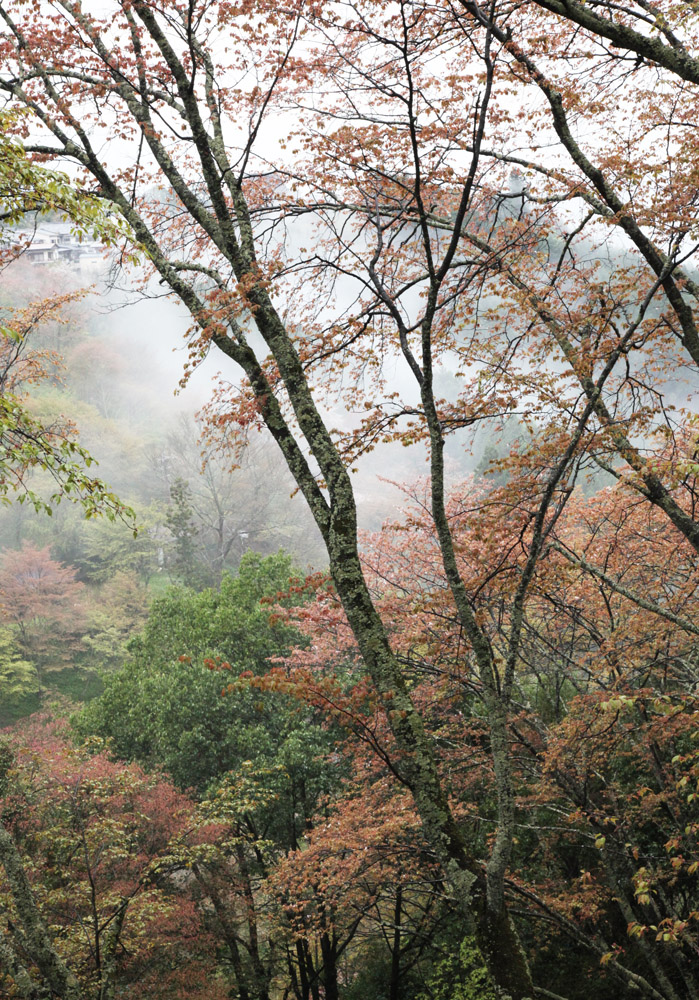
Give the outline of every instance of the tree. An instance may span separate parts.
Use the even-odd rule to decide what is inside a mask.
[[[3,742],[0,841],[0,864],[5,871],[0,883],[3,912],[0,977],[3,990],[28,999],[48,993],[67,1000],[120,996],[225,996],[224,984],[216,974],[213,944],[191,894],[172,881],[181,864],[174,857],[196,838],[192,833],[193,804],[159,777],[148,777],[136,767],[112,763],[101,748],[77,749],[64,741],[59,727],[40,719]]]
[[[194,528],[198,533],[198,553],[201,583],[218,584],[224,571],[234,571],[248,547],[267,556],[282,548],[295,554],[300,561],[314,564],[321,561],[317,531],[301,499],[293,497],[294,485],[291,475],[280,472],[275,444],[264,434],[248,434],[243,454],[233,462],[230,454],[221,453],[221,441],[213,436],[207,441],[198,440],[202,433],[209,433],[202,420],[183,419],[168,434],[164,450],[153,464],[163,476],[165,488],[171,491],[179,478],[187,481]]]
[[[71,0],[62,0],[39,31],[19,4],[5,11],[3,88],[15,101],[33,108],[47,135],[29,149],[78,162],[103,197],[117,207],[163,280],[188,307],[200,335],[192,335],[192,362],[213,345],[239,365],[247,379],[237,403],[221,402],[218,425],[266,423],[307,501],[327,545],[333,581],[378,696],[391,701],[390,722],[401,755],[399,776],[412,792],[425,830],[470,921],[474,913],[481,950],[497,985],[515,1000],[530,996],[534,988],[505,903],[505,879],[514,845],[513,777],[508,735],[526,604],[536,568],[582,464],[592,460],[621,479],[632,493],[657,508],[695,549],[693,437],[661,432],[666,417],[653,365],[674,368],[679,349],[696,362],[691,277],[679,268],[697,221],[692,141],[683,125],[694,113],[691,81],[693,13],[683,43],[659,20],[666,43],[641,46],[632,30],[613,35],[653,63],[663,82],[650,93],[642,65],[629,69],[644,113],[626,146],[599,116],[607,106],[608,62],[604,45],[588,54],[588,36],[571,34],[536,7],[372,4],[327,9],[249,3],[236,8],[135,3],[92,16]],[[487,720],[498,802],[497,831],[484,867],[471,851],[450,809],[439,773],[436,746],[410,696],[397,654],[365,583],[357,550],[356,511],[348,465],[385,438],[428,441],[430,456],[430,509],[446,578],[476,671]],[[525,557],[508,592],[507,634],[496,651],[462,572],[446,504],[444,450],[449,432],[523,408],[534,432],[509,507]],[[134,150],[128,167],[95,149],[75,83],[94,96],[98,115],[110,100],[120,105],[118,141]],[[572,175],[522,154],[509,143],[532,88],[547,102],[520,129],[525,150],[537,144],[540,129],[550,129],[575,166]],[[291,165],[256,158],[255,145],[275,111],[299,111],[290,129]],[[339,436],[332,434],[312,390],[350,383],[347,402],[367,413]],[[572,136],[570,116],[580,113],[612,174],[635,196],[624,202]],[[282,218],[312,213],[319,224],[309,253],[277,236]],[[434,369],[448,357],[457,358],[466,385],[457,400],[438,399]],[[604,248],[609,224],[619,225],[637,254],[623,266],[604,272]],[[412,385],[401,397],[385,385],[383,373],[398,355]],[[672,164],[643,140],[660,123],[671,131]],[[341,274],[353,307],[327,315]],[[579,199],[589,215],[568,225],[558,208]],[[218,65],[215,33],[224,32],[229,64]],[[584,57],[590,66],[583,89],[570,67]],[[515,165],[525,170],[527,183],[508,185],[507,172]],[[563,57],[554,83],[547,77],[551,52]],[[169,196],[149,201],[149,185],[166,186]],[[562,370],[540,370],[552,351]],[[642,167],[658,184],[637,182]],[[581,4],[570,9],[591,24]],[[635,444],[643,433],[652,454]]]
[[[196,575],[195,541],[197,533],[193,523],[193,511],[189,499],[191,492],[187,482],[178,478],[170,488],[171,503],[166,514],[166,524],[173,537],[175,552],[172,564],[176,576],[186,585],[191,585]]]
[[[215,667],[226,663],[225,674],[264,673],[271,659],[287,653],[298,637],[296,629],[272,621],[273,608],[263,602],[289,587],[290,559],[282,554],[264,559],[250,553],[243,558],[237,577],[223,577],[220,590],[207,589],[199,593],[177,588],[152,603],[143,633],[129,642],[129,657],[121,670],[105,680],[105,694],[85,708],[77,725],[84,734],[95,733],[111,740],[115,752],[122,759],[165,768],[178,786],[204,792],[211,783],[248,761],[270,768],[282,763],[287,742],[292,744],[300,726],[308,723],[307,746],[309,761],[299,752],[291,770],[315,772],[313,746],[320,737],[310,722],[286,711],[280,701],[263,704],[254,693],[244,693],[238,698],[221,698],[222,680]],[[293,824],[299,803],[289,803]]]
[[[125,359],[101,339],[93,337],[79,341],[66,356],[66,374],[71,388],[84,401],[95,406],[101,417],[111,419],[118,417],[123,411],[124,407],[133,404],[128,397],[128,385]],[[124,390],[125,382],[127,387],[126,400]]]
[[[76,578],[76,571],[51,559],[49,547],[38,549],[26,543],[20,551],[6,550],[0,561],[0,612],[5,621],[15,625],[20,646],[37,668],[40,677],[47,666],[56,666],[72,655],[81,630],[83,612],[80,599],[83,586]]]
[[[133,528],[127,523],[108,523],[103,520],[94,522],[85,528],[81,549],[72,559],[85,583],[101,585],[107,583],[118,573],[136,574],[144,586],[162,569],[162,548],[166,533],[162,524],[163,516],[160,506],[154,502],[146,507],[140,507],[132,513],[138,518],[139,525],[135,538]]]
[[[35,665],[22,657],[15,636],[10,628],[0,627],[0,698],[5,709],[10,711],[23,699],[29,696],[39,694],[39,678]],[[11,721],[6,717],[0,719],[1,724]]]
[[[135,574],[117,570],[110,581],[102,585],[92,601],[86,602],[85,611],[86,630],[82,637],[82,644],[88,651],[88,662],[102,669],[114,669],[122,665],[127,655],[127,644],[145,623],[148,612],[149,596],[144,586]]]
[[[326,997],[342,995],[340,971],[344,963],[353,970],[344,978],[351,986],[351,996],[362,996],[362,991],[378,987],[371,974],[383,984],[388,1000],[414,995],[416,983],[411,973],[429,950],[429,942],[449,916],[439,890],[439,871],[421,834],[419,821],[405,790],[399,791],[372,759],[372,750],[349,738],[341,744],[349,779],[306,833],[305,841],[278,863],[269,880],[285,916],[286,934],[294,944],[288,959],[293,987],[298,1000],[314,997],[321,982]]]
[[[270,896],[267,880],[281,857],[301,844],[317,809],[341,778],[341,771],[326,760],[334,742],[333,730],[321,724],[310,710],[282,693],[262,695],[243,683],[239,694],[222,698],[221,669],[226,678],[262,675],[271,661],[289,652],[299,633],[281,622],[274,622],[274,600],[290,587],[290,560],[284,555],[262,558],[249,552],[242,560],[237,578],[224,576],[220,590],[193,591],[177,589],[154,601],[143,633],[130,643],[130,657],[121,671],[106,679],[105,694],[85,707],[74,724],[83,735],[98,733],[122,760],[137,761],[151,768],[165,767],[178,787],[191,790],[200,800],[199,812],[209,824],[220,824],[205,853],[190,858],[192,870],[215,915],[214,923],[228,957],[241,995],[256,1000],[269,1000],[272,983],[279,971],[280,955],[275,926],[269,927]],[[299,594],[285,599],[287,604],[304,597],[301,587]]]
[[[30,336],[38,325],[57,316],[66,305],[81,295],[57,295],[0,316],[0,447],[0,499],[7,503],[8,492],[19,492],[21,501],[28,500],[38,509],[50,514],[64,496],[81,505],[87,517],[104,512],[111,518],[129,519],[132,512],[121,504],[104,483],[86,472],[95,460],[76,441],[71,425],[64,420],[47,424],[36,418],[27,404],[26,387],[47,379],[57,359],[28,348]],[[112,245],[121,232],[120,224],[105,212],[103,203],[72,183],[64,173],[40,167],[30,160],[22,144],[8,134],[13,128],[25,131],[30,115],[5,110],[0,116],[0,225],[7,234],[7,226],[54,211],[71,220],[76,233],[97,236]],[[32,468],[49,472],[58,489],[46,500],[32,490],[27,483],[27,474]],[[0,250],[0,267],[4,268],[23,253],[23,241],[3,240]]]
[[[535,975],[548,975],[547,990],[568,997],[587,997],[593,981],[596,995],[613,998],[627,988],[655,998],[691,997],[699,915],[699,869],[696,840],[696,710],[695,611],[699,588],[695,555],[657,510],[628,505],[622,487],[586,499],[576,494],[557,522],[547,557],[539,563],[525,614],[514,698],[518,710],[509,725],[515,806],[512,874],[505,883]],[[365,549],[365,571],[384,619],[394,623],[393,639],[417,705],[440,741],[440,773],[450,789],[453,808],[475,857],[485,854],[497,814],[487,728],[479,693],[480,680],[472,654],[464,653],[460,620],[444,576],[429,515],[420,496],[402,520],[372,539]],[[339,930],[349,925],[345,909],[363,896],[362,867],[378,873],[372,839],[375,820],[397,824],[392,833],[379,839],[387,852],[404,850],[403,824],[412,814],[392,798],[380,807],[391,770],[401,763],[380,699],[341,664],[358,654],[336,596],[320,588],[314,605],[287,612],[309,638],[271,677],[250,679],[249,684],[289,690],[347,729],[344,750],[355,764],[349,802],[335,800],[330,818],[316,823],[308,852],[288,857],[284,879],[321,888],[335,904]],[[511,587],[516,586],[519,525],[498,515],[508,499],[509,484],[490,494],[487,512],[473,508],[470,482],[451,496],[448,511],[457,540],[460,570],[470,589],[479,594],[476,607],[495,649],[508,643]],[[406,852],[401,857],[404,878],[414,877],[421,864]],[[663,597],[651,601],[647,595],[651,580]],[[297,895],[306,902],[313,896],[307,887]]]

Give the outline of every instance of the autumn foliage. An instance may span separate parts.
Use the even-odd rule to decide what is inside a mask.
[[[688,977],[699,945],[699,843],[697,839],[697,708],[693,665],[699,580],[694,553],[659,515],[640,505],[630,506],[622,488],[572,498],[549,538],[546,557],[539,562],[526,608],[508,741],[516,793],[515,851],[505,891],[527,927],[533,969],[562,946],[577,957],[587,977],[613,996],[621,983],[644,977]],[[299,934],[331,914],[347,930],[356,918],[365,921],[377,899],[402,887],[404,904],[429,886],[432,858],[401,784],[401,752],[390,735],[391,698],[381,698],[356,675],[357,650],[332,588],[321,587],[313,604],[282,612],[306,632],[311,643],[264,678],[244,677],[234,683],[287,692],[315,707],[344,730],[353,773],[330,817],[315,827],[305,848],[288,858],[280,872],[301,904],[288,917]],[[415,701],[440,743],[440,771],[474,853],[486,857],[495,828],[492,762],[478,670],[466,644],[440,564],[429,517],[418,502],[408,506],[403,518],[367,540],[364,561],[379,607],[401,656]],[[481,507],[474,507],[472,482],[449,499],[465,579],[478,598],[474,606],[495,650],[506,649],[512,588],[522,558],[521,523],[497,515],[508,499],[509,486],[488,493],[492,525],[485,525]],[[576,997],[562,971],[558,990]]]
[[[3,754],[12,761],[3,778],[2,823],[21,856],[41,920],[51,929],[60,957],[79,983],[80,996],[102,996],[105,989],[128,989],[131,996],[167,997],[185,990],[189,996],[216,996],[215,968],[211,961],[212,943],[203,925],[201,912],[187,887],[186,867],[169,856],[192,841],[194,804],[160,777],[145,775],[136,764],[129,767],[112,762],[99,744],[78,750],[65,740],[64,726],[37,718],[3,743]],[[19,927],[28,927],[25,905],[11,876],[0,888],[8,922],[4,931],[25,962],[31,958]],[[27,972],[40,981],[46,970],[29,962]]]

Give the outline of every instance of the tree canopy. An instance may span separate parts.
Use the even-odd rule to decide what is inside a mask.
[[[122,669],[106,678],[106,689],[99,699],[85,707],[78,725],[84,734],[97,733],[109,740],[119,758],[165,768],[182,789],[194,787],[201,793],[226,772],[238,769],[245,760],[262,767],[274,767],[287,754],[298,757],[298,764],[313,769],[313,740],[323,742],[310,720],[295,709],[289,711],[279,698],[265,703],[249,692],[233,698],[222,698],[220,669],[234,677],[244,673],[263,674],[276,657],[286,655],[301,637],[296,628],[272,621],[273,606],[261,602],[289,589],[292,570],[290,558],[283,555],[263,558],[248,552],[236,577],[224,576],[219,590],[207,589],[200,592],[174,588],[152,603],[143,633],[130,641],[128,658]],[[303,764],[303,752],[292,750],[302,728],[307,727],[307,764]]]

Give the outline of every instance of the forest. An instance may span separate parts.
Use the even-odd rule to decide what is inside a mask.
[[[636,1000],[699,1000],[699,271],[699,5],[693,0],[338,0],[51,0],[0,0],[0,998],[31,1000]]]

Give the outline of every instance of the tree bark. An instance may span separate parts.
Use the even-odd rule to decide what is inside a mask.
[[[55,949],[47,928],[40,914],[17,848],[11,836],[4,826],[0,823],[0,860],[5,870],[13,900],[22,925],[25,941],[32,959],[40,971],[46,985],[60,1000],[81,1000],[81,991],[78,981]],[[20,987],[28,988],[27,977],[20,977]]]

